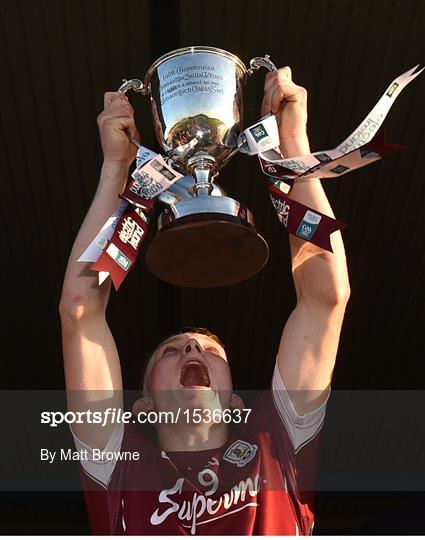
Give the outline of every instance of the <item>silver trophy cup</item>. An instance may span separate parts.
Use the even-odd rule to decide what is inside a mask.
[[[226,51],[213,47],[195,46],[175,50],[159,58],[149,69],[143,82],[136,79],[125,81],[118,90],[125,93],[130,89],[150,96],[155,134],[159,144],[175,169],[185,175],[158,197],[166,208],[159,217],[157,234],[147,247],[146,262],[153,273],[163,280],[179,286],[196,287],[209,287],[233,284],[253,276],[266,264],[268,257],[268,245],[256,231],[252,213],[239,202],[225,195],[223,191],[214,181],[221,169],[238,150],[238,137],[242,130],[243,102],[242,90],[247,77],[262,66],[272,71],[277,69],[267,56],[252,59],[248,70],[238,57]]]

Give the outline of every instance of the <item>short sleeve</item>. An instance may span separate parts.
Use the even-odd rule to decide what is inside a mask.
[[[317,409],[301,415],[297,413],[291,401],[283,382],[277,364],[275,368],[272,381],[272,395],[275,406],[284,425],[296,453],[305,445],[313,439],[320,430],[323,424],[327,404],[330,394],[330,388],[324,403],[320,405]]]
[[[116,457],[111,459],[97,459],[94,455],[95,450],[87,445],[78,438],[74,433],[70,425],[71,432],[73,436],[76,448],[85,459],[80,459],[80,463],[87,475],[106,489],[116,465],[117,461]],[[116,456],[121,447],[124,433],[124,424],[118,422],[106,445],[102,450],[102,453]]]

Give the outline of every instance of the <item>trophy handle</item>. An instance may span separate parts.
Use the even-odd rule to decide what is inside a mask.
[[[118,90],[118,92],[125,94],[130,90],[133,90],[134,92],[141,93],[146,96],[148,93],[141,80],[137,79],[132,79],[128,80],[123,78],[121,85]],[[139,148],[141,146],[139,142],[135,139],[127,132],[127,136],[132,143]]]
[[[126,94],[130,89],[138,93],[142,93],[143,95],[147,95],[148,92],[144,86],[142,81],[138,79],[132,79],[128,80],[123,78],[121,86],[119,87],[118,92],[120,92]]]
[[[251,75],[255,72],[261,67],[265,67],[267,69],[272,72],[277,70],[277,68],[275,64],[270,60],[270,56],[267,54],[263,57],[255,57],[251,59],[249,64],[250,66],[248,70],[247,68],[247,72],[249,76]]]

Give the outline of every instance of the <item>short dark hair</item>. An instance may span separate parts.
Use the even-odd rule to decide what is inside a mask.
[[[169,333],[162,338],[148,356],[142,366],[140,375],[140,379],[139,388],[143,389],[144,383],[144,379],[147,368],[150,360],[155,352],[161,345],[165,341],[176,335],[187,333],[195,333],[205,335],[211,338],[221,346],[225,348],[218,336],[205,327],[186,326],[179,330]]]

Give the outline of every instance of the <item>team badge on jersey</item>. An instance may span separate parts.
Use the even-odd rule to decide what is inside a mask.
[[[240,440],[237,440],[227,449],[223,457],[223,459],[238,466],[239,467],[243,467],[253,459],[257,453],[258,447],[257,445],[248,443]]]

